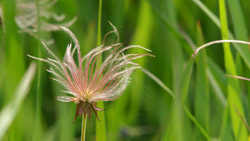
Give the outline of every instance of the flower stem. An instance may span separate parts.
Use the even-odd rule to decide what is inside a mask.
[[[42,101],[41,88],[41,61],[38,62],[37,70],[37,74],[36,91],[36,106],[35,123],[35,128],[33,136],[33,140],[40,141],[41,139],[42,134],[41,125],[41,105]],[[37,46],[37,56],[40,57],[42,56],[41,51],[41,44],[40,40],[41,38],[40,21],[40,9],[39,0],[37,0],[35,1],[36,5],[37,27],[37,35],[38,39]]]
[[[96,140],[101,141],[106,141],[106,131],[105,116],[104,112],[100,112],[99,114],[98,112],[98,115],[101,120],[99,122],[97,118],[96,120]],[[101,27],[102,11],[102,0],[99,0],[98,18],[97,33],[97,46],[100,46],[101,44]],[[102,109],[104,109],[104,105],[103,101],[99,101],[97,104],[98,107]],[[100,64],[102,63],[102,59],[101,58]]]
[[[82,120],[82,126],[81,137],[81,141],[85,141],[86,130],[87,116],[88,115],[84,114]]]

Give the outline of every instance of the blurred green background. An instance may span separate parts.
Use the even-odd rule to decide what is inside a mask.
[[[194,60],[190,59],[193,52],[198,46],[211,41],[225,39],[249,40],[250,18],[249,0],[201,0],[110,0],[102,1],[101,22],[101,38],[113,28],[108,24],[108,20],[116,26],[120,34],[120,41],[126,45],[136,44],[152,50],[156,58],[145,57],[136,61],[164,83],[156,82],[140,70],[134,71],[130,84],[122,96],[117,100],[105,103],[105,119],[99,119],[106,124],[106,140],[110,141],[123,140],[147,140],[190,141],[217,140],[228,141],[233,140],[244,141],[249,140],[250,106],[250,82],[226,77],[225,74],[242,76],[250,78],[250,54],[248,45],[236,44],[217,44],[201,51]],[[62,86],[50,79],[51,75],[46,70],[50,65],[29,58],[27,54],[44,58],[49,56],[38,39],[26,32],[22,32],[14,19],[20,14],[16,0],[0,0],[1,11],[0,28],[0,140],[3,133],[3,124],[14,118],[8,129],[2,137],[2,140],[19,141],[34,140],[53,141],[58,140],[63,141],[80,140],[81,132],[81,117],[77,118],[76,122],[72,124],[75,112],[75,104],[56,101],[56,96],[65,95],[61,92]],[[60,15],[65,14],[65,21],[69,21],[76,16],[78,20],[69,27],[79,40],[83,55],[96,46],[99,5],[99,0],[58,0],[55,4],[47,9],[49,13],[56,13]],[[47,31],[41,27],[34,34],[43,39],[49,40],[53,39],[54,43],[48,46],[59,56],[63,57],[67,44],[73,41],[62,31]],[[33,60],[37,64],[33,81],[19,84],[19,83]],[[87,127],[86,140],[96,140],[95,117],[94,115]],[[37,18],[40,26],[43,22],[61,24],[53,18],[41,16]],[[18,86],[26,89],[30,88],[26,96],[20,97]],[[37,10],[36,7],[43,7],[36,1],[30,0],[38,15],[43,9]],[[23,79],[31,81],[33,75],[30,71]],[[129,52],[138,53],[144,53],[134,49]],[[45,3],[54,2],[49,0]],[[172,91],[174,97],[170,96]],[[166,85],[171,91],[167,90]]]

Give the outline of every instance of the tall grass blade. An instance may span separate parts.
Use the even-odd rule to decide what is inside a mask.
[[[96,118],[96,140],[99,141],[106,141],[106,126],[105,113],[103,112],[99,112],[98,115],[100,119],[100,120],[99,122]],[[99,0],[98,18],[97,33],[97,45],[98,47],[101,43],[101,28],[102,6],[102,0]],[[102,109],[104,109],[104,105],[103,101],[99,101],[101,102],[98,102],[97,106]],[[100,63],[101,65],[101,62]]]
[[[38,61],[37,71],[37,75],[36,96],[36,113],[35,117],[36,117],[34,134],[33,139],[39,141],[41,140],[41,122],[41,105],[42,101],[41,92],[41,61]],[[41,58],[41,46],[40,39],[41,34],[40,25],[40,13],[39,0],[36,0],[36,4],[37,28],[38,43],[37,48],[37,57]]]
[[[245,117],[245,116],[242,104],[240,97],[240,93],[241,93],[239,85],[238,80],[232,79],[228,79],[227,86],[228,100],[230,112],[233,128],[235,138],[239,139],[240,140],[247,140],[247,131],[243,123],[242,123],[240,118],[234,108],[234,106],[237,107],[237,108],[243,117]],[[225,66],[227,74],[233,75],[237,75],[235,66],[233,58],[231,51],[229,47],[230,46],[229,43],[223,43],[224,54]],[[225,0],[219,0],[220,13],[221,29],[222,39],[226,40],[229,39],[229,35],[228,28],[226,11]]]
[[[186,118],[183,113],[184,113],[184,104],[186,100],[188,94],[188,90],[192,72],[192,70],[194,62],[194,58],[191,58],[188,63],[185,70],[182,80],[180,94],[176,94],[173,106],[173,114],[172,112],[170,124],[169,126],[166,133],[165,134],[164,133],[163,140],[176,140],[180,141],[184,140],[188,138],[187,134],[188,133],[183,130],[185,129],[190,129],[187,127],[188,123],[188,122]],[[187,116],[190,116],[190,114],[187,114]],[[193,119],[191,116],[191,120]]]
[[[223,141],[234,141],[233,131],[232,130],[231,126],[232,126],[231,122],[230,113],[229,105],[227,104],[224,110],[222,124],[220,135],[220,140]]]
[[[186,100],[188,93],[189,86],[192,72],[194,62],[195,58],[193,57],[191,58],[189,59],[191,60],[189,60],[184,73],[181,85],[182,102],[184,103]]]
[[[169,124],[163,136],[163,140],[175,140],[179,141],[192,139],[191,138],[190,131],[190,122],[184,113],[184,107],[183,109],[184,104],[183,99],[185,99],[189,85],[185,85],[190,79],[188,74],[187,76],[189,70],[191,75],[191,71],[193,63],[193,57],[191,60],[188,64],[185,69],[184,53],[183,49],[179,42],[171,35],[169,35],[167,41],[168,41],[168,45],[173,46],[171,49],[171,54],[174,54],[170,57],[172,58],[171,63],[172,63],[171,67],[173,71],[173,90],[175,94],[175,98],[173,102],[172,112],[170,113],[170,117]],[[171,0],[166,2],[167,6],[167,10],[166,15],[171,23],[175,25],[177,25],[177,13],[174,0]]]
[[[202,126],[192,114],[186,106],[184,106],[184,110],[186,114],[195,125],[200,131],[204,136],[207,139],[211,138],[209,137],[207,132],[206,131]],[[169,87],[165,85],[162,81],[153,74],[148,71],[144,69],[142,69],[145,74],[147,75],[153,80],[163,89],[168,93],[174,98],[175,98],[174,95],[174,94],[170,89]]]
[[[6,132],[11,124],[17,113],[24,99],[28,93],[30,88],[31,83],[34,77],[36,68],[36,64],[35,63],[31,63],[28,69],[24,75],[17,88],[15,94],[14,92],[14,97],[10,102],[10,103],[3,108],[0,114],[0,140],[2,140]]]
[[[2,9],[3,23],[2,23],[5,29],[4,36],[4,53],[5,67],[6,77],[9,78],[5,80],[6,88],[6,92],[5,90],[6,95],[5,100],[8,101],[11,97],[14,92],[13,86],[17,87],[18,82],[17,80],[21,79],[22,75],[24,72],[25,68],[23,56],[23,49],[21,46],[20,39],[16,31],[17,31],[17,27],[15,24],[14,18],[15,14],[15,4],[14,0],[6,0],[8,1],[4,1],[1,3]],[[18,68],[18,71],[16,71],[16,68]]]
[[[131,44],[135,44],[148,48],[150,44],[150,40],[152,33],[153,22],[151,9],[149,4],[145,1],[140,1],[140,4],[137,22],[136,29],[132,38]],[[141,100],[143,92],[144,80],[144,76],[142,71],[137,71],[132,74],[133,81],[131,83],[131,89],[132,89],[130,94],[131,98],[131,103],[128,118],[128,124],[135,123],[139,114],[139,111],[141,107]],[[147,58],[142,58],[139,60],[137,60],[137,63],[141,65],[142,67],[146,64],[147,60]],[[135,49],[131,49],[131,52],[144,53],[146,53],[144,51]]]
[[[242,11],[242,7],[241,9],[240,2],[237,0],[228,0],[227,3],[229,7],[229,9],[232,19],[233,26],[236,39],[239,40],[248,41],[247,31],[248,33],[248,31],[246,27],[244,17]],[[248,47],[247,45],[240,44],[242,45],[238,45],[246,49],[247,51]],[[248,51],[249,53],[249,50]]]
[[[209,132],[209,125],[210,109],[209,94],[209,90],[208,81],[206,73],[207,67],[206,51],[204,51],[198,55],[197,56],[196,61],[197,67],[196,76],[195,95],[195,115],[197,119],[205,129],[205,130]],[[197,46],[199,46],[203,44],[203,35],[200,24],[198,22],[197,29]],[[199,131],[197,129],[196,138],[198,140],[205,140],[205,139]]]
[[[14,16],[15,18],[15,8],[16,4],[15,0],[5,0],[1,2],[3,21],[1,21],[1,25],[2,23],[5,31],[4,34],[4,42],[1,42],[1,44],[4,43],[4,63],[0,65],[6,65],[2,67],[4,67],[6,73],[3,83],[4,81],[4,87],[2,87],[1,94],[3,93],[2,97],[3,99],[2,100],[3,104],[7,104],[10,100],[11,101],[14,96],[15,90],[18,86],[19,82],[20,81],[25,71],[25,63],[24,56],[26,56],[24,52],[24,48],[21,46],[21,42],[19,34],[17,32],[18,29],[15,23]],[[24,134],[23,130],[19,128],[17,124],[13,124],[10,128],[10,134],[8,134],[9,139],[12,140],[21,140],[21,134]],[[19,116],[17,116],[16,120],[20,120]]]
[[[203,128],[203,127],[192,114],[188,109],[187,107],[184,107],[185,112],[190,119],[191,121],[192,119],[192,121],[196,126],[198,130],[199,130],[206,140],[210,140],[210,138],[206,130],[206,129]],[[201,140],[201,138],[198,139]]]
[[[216,70],[214,68],[214,64],[210,63],[208,63],[209,67],[207,69],[207,76],[209,79],[211,86],[214,90],[217,98],[219,102],[220,102],[223,107],[225,107],[227,102],[225,95],[225,94],[221,85],[223,84],[223,81],[225,83],[222,78],[223,77],[224,79],[222,72],[220,76],[216,76],[215,72]],[[218,74],[217,71],[216,73]]]
[[[221,27],[220,22],[218,17],[215,17],[217,16],[213,14],[200,0],[193,0],[193,1],[200,9],[201,7],[201,11],[202,9],[209,17],[216,25],[217,26],[220,28]]]
[[[250,132],[250,128],[247,122],[241,114],[236,107],[234,107],[237,113],[241,120],[244,124],[248,131],[249,134]]]

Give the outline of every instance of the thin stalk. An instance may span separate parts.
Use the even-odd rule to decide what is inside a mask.
[[[34,140],[41,140],[41,129],[40,131],[41,125],[41,94],[41,87],[40,89],[41,81],[41,63],[39,60],[37,70],[37,77],[36,94],[36,113],[35,126]],[[36,0],[36,5],[37,27],[38,43],[38,50],[37,55],[40,59],[41,55],[40,40],[41,35],[40,24],[40,13],[39,0]]]
[[[97,33],[97,46],[101,45],[101,23],[102,9],[102,0],[99,0],[99,5],[98,18]]]
[[[98,115],[100,119],[100,120],[99,122],[96,118],[96,140],[99,141],[106,141],[106,129],[105,116],[104,112],[99,112]],[[102,8],[102,0],[99,0],[99,8],[98,17],[97,34],[97,46],[101,45],[101,24]],[[99,101],[97,104],[99,108],[104,109],[104,105],[103,101]],[[100,65],[102,62],[102,58],[100,61]]]
[[[88,115],[84,114],[82,119],[82,123],[81,136],[81,141],[85,141],[86,130],[87,116]]]

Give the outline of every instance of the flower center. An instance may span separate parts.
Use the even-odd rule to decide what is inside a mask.
[[[99,108],[95,105],[98,103],[89,101],[86,100],[85,102],[81,101],[78,102],[76,106],[76,112],[75,117],[73,123],[76,119],[78,115],[79,116],[83,115],[83,114],[88,116],[89,118],[90,119],[92,115],[93,110],[96,115],[98,119],[99,119],[97,115],[97,111],[102,111],[104,110]]]

